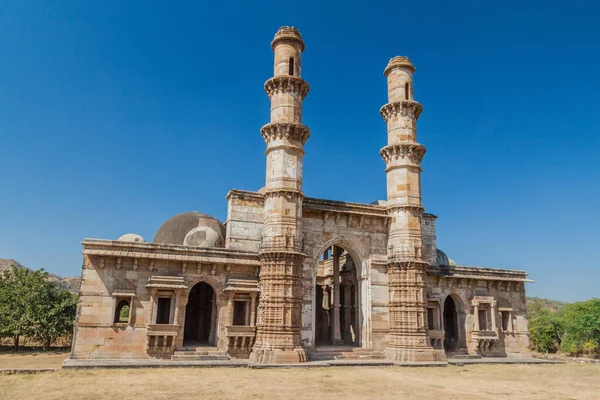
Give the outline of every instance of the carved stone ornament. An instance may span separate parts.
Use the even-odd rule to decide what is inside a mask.
[[[261,133],[266,143],[279,139],[285,139],[298,142],[302,146],[304,146],[310,135],[310,129],[304,125],[293,123],[271,123],[263,126],[261,129]]]
[[[309,84],[301,78],[290,76],[278,76],[270,79],[264,84],[265,91],[270,98],[277,93],[288,93],[299,96],[301,100],[304,100],[310,89]]]

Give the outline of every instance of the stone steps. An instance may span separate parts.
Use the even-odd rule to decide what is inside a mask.
[[[311,361],[343,360],[384,360],[385,356],[383,352],[370,349],[356,348],[336,348],[333,346],[329,346],[325,348],[318,348],[308,353],[308,359]]]
[[[225,360],[229,360],[230,358],[226,352],[217,350],[217,348],[195,347],[185,347],[173,352],[175,353],[171,356],[171,360],[176,361],[206,361]]]

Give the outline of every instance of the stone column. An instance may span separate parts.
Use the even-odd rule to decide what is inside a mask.
[[[303,287],[302,283],[304,254],[302,232],[302,204],[304,196],[302,189],[302,179],[303,147],[310,134],[309,130],[302,122],[302,103],[309,90],[309,85],[301,77],[301,56],[305,46],[299,31],[292,27],[282,27],[277,32],[271,44],[274,54],[274,77],[265,82],[265,90],[271,101],[271,122],[260,129],[267,146],[266,179],[264,191],[264,222],[259,257],[261,264],[259,279],[262,290],[259,302],[259,320],[257,326],[256,340],[250,356],[250,363],[291,363],[307,361],[301,341]]]
[[[424,210],[421,203],[421,162],[425,153],[425,147],[417,142],[416,123],[423,107],[413,99],[412,79],[415,68],[407,57],[398,56],[391,59],[383,72],[388,81],[388,103],[381,108],[380,112],[387,124],[388,144],[379,152],[386,164],[387,194],[387,209],[389,217],[388,238],[388,253],[389,309],[390,327],[389,340],[385,353],[387,358],[400,362],[441,360],[445,358],[444,354],[433,349],[426,332],[424,315],[426,307],[424,273],[429,264],[423,256],[421,223]]]
[[[490,304],[491,312],[491,326],[493,331],[496,331],[496,306],[495,302],[493,302]]]
[[[330,316],[331,311],[330,298],[327,284],[324,284],[321,286],[323,294],[322,309],[320,325],[321,331],[319,335],[320,340],[323,340],[324,338],[328,338],[328,334],[330,325]]]
[[[478,303],[474,303],[473,308],[474,306],[474,315],[475,319],[474,324],[474,329],[475,331],[479,331],[480,330],[479,323],[479,312]]]
[[[233,325],[233,302],[234,292],[230,292],[229,295],[227,306],[227,325]]]
[[[182,309],[178,314],[178,319],[180,325],[178,330],[178,334],[175,345],[177,349],[178,348],[183,347],[185,330],[186,307],[189,299],[186,295],[185,289],[181,292],[181,297],[179,300],[177,309]]]
[[[332,264],[333,272],[332,296],[333,303],[331,308],[332,318],[332,335],[331,339],[333,344],[342,344],[340,318],[340,293],[339,270],[340,248],[336,246],[333,246],[332,251],[332,256],[333,260]]]
[[[327,285],[322,285],[321,288],[323,293],[323,297],[322,308],[326,310],[327,310],[330,308],[330,304],[329,293],[327,290]]]
[[[218,314],[218,310],[215,297],[213,294],[213,298],[211,301],[211,324],[209,334],[209,344],[216,346],[219,345],[215,342],[216,336],[216,331],[218,323],[217,314]]]
[[[250,324],[251,326],[255,326],[256,322],[256,298],[257,294],[255,293],[251,293],[251,313]]]
[[[345,344],[353,344],[351,328],[352,324],[352,300],[351,295],[352,283],[347,281],[344,285],[344,335],[343,340]]]

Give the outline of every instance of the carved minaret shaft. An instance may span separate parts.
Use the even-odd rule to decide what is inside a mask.
[[[309,90],[309,86],[301,77],[301,55],[305,46],[299,31],[292,27],[283,27],[278,30],[272,43],[274,54],[274,77],[265,82],[265,90],[271,101],[271,120],[260,130],[267,145],[266,155],[267,159],[264,209],[265,217],[259,256],[261,261],[260,279],[261,291],[256,340],[250,358],[251,362],[272,363],[283,363],[307,361],[300,337],[302,310],[302,263],[305,256],[302,252],[302,179],[303,147],[310,134],[308,128],[302,124],[302,103]]]
[[[388,145],[381,150],[380,154],[386,163],[387,185],[387,206],[390,219],[388,238],[388,266],[390,317],[390,338],[385,352],[387,357],[399,361],[430,361],[437,358],[430,344],[425,327],[426,310],[424,273],[428,264],[422,256],[422,240],[421,223],[423,208],[421,204],[420,165],[425,152],[425,147],[417,142],[416,133],[416,123],[423,107],[413,99],[412,76],[416,70],[407,57],[393,57],[383,73],[388,78],[388,103],[381,108],[381,114],[387,123]]]

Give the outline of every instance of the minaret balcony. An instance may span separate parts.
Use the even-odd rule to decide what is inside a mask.
[[[398,117],[398,116],[411,118],[412,119],[417,120],[422,112],[423,108],[421,104],[413,100],[404,100],[406,101],[395,102],[386,104],[380,109],[380,113],[383,118],[386,122],[392,118]]]
[[[426,148],[422,145],[418,143],[413,143],[408,142],[404,143],[399,143],[388,145],[380,150],[380,154],[381,156],[388,166],[408,164],[414,166],[420,166],[422,160],[426,152]]]
[[[304,125],[293,123],[271,123],[264,125],[261,129],[261,133],[267,145],[276,141],[286,141],[294,143],[294,142],[298,143],[302,148],[310,136],[310,129]]]
[[[281,93],[289,93],[293,95],[299,95],[303,101],[310,89],[309,84],[304,79],[292,76],[277,76],[266,81],[264,86],[266,94],[271,98],[274,94]]]

